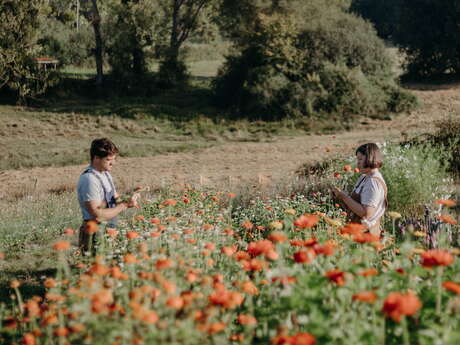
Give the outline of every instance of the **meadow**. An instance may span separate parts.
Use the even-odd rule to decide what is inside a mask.
[[[415,179],[422,178],[429,169],[438,179],[419,188],[427,191],[424,203],[428,211],[416,220],[417,208],[401,207],[401,214],[393,210],[387,213],[384,233],[381,238],[363,233],[362,225],[346,223],[346,214],[326,190],[331,183],[347,188],[359,176],[347,160],[332,163],[319,174],[272,186],[234,190],[222,190],[178,184],[155,190],[145,190],[139,207],[123,218],[118,229],[106,229],[104,223],[91,227],[93,236],[100,236],[93,254],[81,253],[76,246],[78,210],[69,192],[33,203],[25,199],[2,211],[10,225],[20,221],[41,224],[42,228],[33,228],[21,234],[2,234],[2,266],[10,269],[2,278],[5,293],[0,311],[2,321],[1,338],[4,344],[231,344],[457,344],[460,339],[458,316],[460,309],[459,245],[458,210],[453,189],[447,185],[440,189],[438,181],[448,175],[434,164],[439,151],[415,147],[385,147],[388,167],[397,170],[407,157],[416,165],[419,157],[425,158],[408,175],[421,170]],[[409,197],[423,198],[422,194],[404,191],[397,196],[408,205],[418,203]],[[404,177],[387,174],[389,184],[393,186]],[[32,245],[42,249],[34,253]],[[49,269],[37,269],[40,264]]]
[[[77,241],[81,217],[72,185],[38,194],[34,189],[12,190],[0,202],[0,321],[0,344],[50,345],[59,344],[303,344],[459,344],[460,289],[458,184],[446,163],[452,159],[455,146],[392,142],[382,143],[386,158],[383,173],[388,183],[392,199],[384,223],[385,230],[381,238],[366,234],[359,224],[347,224],[345,211],[330,195],[327,188],[333,184],[349,190],[358,175],[354,168],[354,157],[341,157],[312,163],[299,160],[297,175],[274,183],[214,187],[180,184],[144,188],[140,207],[123,214],[119,229],[106,229],[104,222],[91,228],[98,240],[94,255],[79,252]],[[27,107],[0,105],[0,144],[5,148],[0,154],[0,171],[38,167],[59,167],[87,162],[87,143],[96,136],[108,135],[123,149],[123,157],[148,157],[167,152],[192,152],[213,146],[249,141],[257,143],[308,133],[328,133],[351,128],[352,123],[339,125],[333,118],[317,121],[297,119],[269,122],[226,119],[210,102],[208,79],[217,63],[190,62],[195,77],[189,89],[168,91],[147,97],[112,97],[92,98],[84,79],[91,71],[67,70],[71,92],[59,91],[45,102]]]

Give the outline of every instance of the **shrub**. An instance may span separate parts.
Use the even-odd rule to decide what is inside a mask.
[[[345,118],[355,114],[378,114],[395,111],[404,111],[414,106],[415,97],[400,90],[391,71],[392,62],[383,43],[378,37],[370,24],[336,6],[325,6],[317,2],[296,5],[297,1],[292,0],[286,2],[282,11],[264,8],[252,16],[252,24],[241,34],[234,39],[234,52],[229,55],[214,84],[217,102],[222,106],[232,108],[237,114],[268,120],[274,120],[284,116],[308,116],[326,114],[340,114]]]
[[[437,124],[438,129],[437,132],[432,135],[430,139],[434,145],[438,146],[439,150],[450,152],[447,158],[449,163],[449,169],[453,172],[458,176],[460,176],[460,118],[449,117],[451,118],[439,121]]]

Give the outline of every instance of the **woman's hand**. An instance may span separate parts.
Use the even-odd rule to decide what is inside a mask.
[[[138,203],[137,202],[140,196],[140,194],[138,193],[134,193],[131,197],[127,203],[127,207],[129,208],[138,207]]]
[[[331,190],[335,197],[341,200],[342,200],[348,195],[340,189],[332,185]]]

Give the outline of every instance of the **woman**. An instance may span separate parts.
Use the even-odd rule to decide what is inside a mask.
[[[370,233],[379,237],[381,230],[380,221],[387,207],[387,187],[382,175],[378,170],[383,164],[383,156],[376,143],[369,143],[360,146],[356,151],[357,166],[363,175],[359,178],[353,189],[351,196],[347,194],[334,186],[333,191],[334,195],[341,200],[352,213],[351,221],[356,222],[360,222],[368,228]]]

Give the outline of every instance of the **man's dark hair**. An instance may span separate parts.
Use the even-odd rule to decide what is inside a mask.
[[[117,154],[120,152],[119,151],[115,144],[110,140],[106,138],[99,138],[101,139],[96,139],[92,141],[90,150],[90,154],[91,162],[96,156],[102,158],[103,158],[113,154]]]
[[[376,144],[374,143],[368,143],[362,145],[358,147],[355,154],[356,154],[360,153],[366,157],[364,165],[364,168],[369,168],[373,169],[382,167],[383,165],[383,156],[380,150]]]

